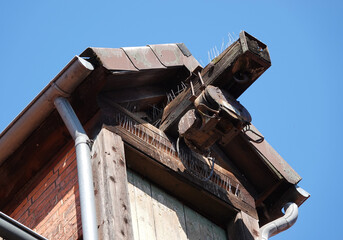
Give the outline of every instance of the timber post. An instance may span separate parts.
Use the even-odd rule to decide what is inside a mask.
[[[128,190],[126,164],[124,150],[124,144],[120,136],[103,128],[96,138],[92,150],[92,166],[94,179],[95,195],[99,239],[105,240],[118,239],[133,240],[133,231]]]
[[[229,240],[258,240],[259,236],[259,226],[258,221],[242,211],[240,211],[236,216],[228,225],[227,231],[228,237]]]

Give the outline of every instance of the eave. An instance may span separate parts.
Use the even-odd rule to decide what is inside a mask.
[[[52,100],[58,95],[68,96],[82,124],[86,125],[86,129],[92,138],[103,122],[102,115],[102,107],[98,96],[117,96],[115,101],[123,105],[132,102],[138,103],[142,109],[149,105],[165,101],[166,97],[164,93],[189,77],[195,69],[201,69],[200,65],[188,51],[183,44],[164,44],[162,45],[150,45],[142,47],[114,49],[96,48],[87,48],[79,57],[75,57],[18,116],[0,135],[0,180],[1,184],[0,197],[0,208],[16,195],[24,185],[49,164],[54,155],[70,138],[53,105]],[[282,199],[301,203],[307,199],[296,193],[295,185],[302,179],[275,150],[265,141],[259,144],[250,141],[240,133],[230,144],[221,147],[229,160],[239,172],[244,174],[243,178],[248,180],[252,186],[251,193],[255,200],[260,216],[265,216],[264,211],[272,212],[272,204]],[[236,41],[230,49],[239,57],[246,48],[243,42]],[[128,96],[132,89],[140,89],[143,93],[138,96],[123,98]],[[73,69],[77,72],[82,71],[81,77],[76,78],[67,74]],[[244,88],[235,87],[234,92],[237,96],[243,93],[248,86]],[[15,177],[16,171],[21,171],[23,177],[19,179]],[[147,89],[153,89],[153,94],[144,94]],[[235,64],[240,60],[232,58]],[[276,218],[278,212],[273,215],[271,219]],[[123,93],[122,97],[118,97],[119,93]],[[24,160],[30,158],[31,163]],[[207,73],[209,68],[202,70]],[[95,66],[93,70],[89,63]],[[148,99],[143,97],[149,95]]]

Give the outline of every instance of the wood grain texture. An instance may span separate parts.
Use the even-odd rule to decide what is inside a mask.
[[[201,71],[202,78],[206,86],[207,85],[217,85],[217,81],[221,80],[221,77],[233,67],[233,64],[242,53],[240,42],[238,40],[229,47],[218,57],[216,61],[209,64]],[[171,102],[165,107],[162,118],[162,123],[160,127],[161,130],[165,131],[171,128],[183,115],[192,106],[192,102],[189,100],[192,95],[190,89],[188,89],[179,95]],[[194,93],[197,97],[200,94],[202,85],[199,80],[194,83]]]
[[[184,215],[184,207],[182,203],[173,197],[165,193],[165,192],[153,185],[152,186],[152,197],[155,223],[156,227],[156,235],[157,239],[172,240],[176,239],[183,240],[187,240],[186,225]]]
[[[128,171],[128,175],[130,199],[132,210],[131,210],[133,222],[137,222],[134,228],[135,240],[155,239],[158,240],[188,240],[225,240],[227,239],[225,230],[221,228],[203,216],[193,210],[180,201],[140,176],[134,172]],[[136,208],[132,209],[134,205]]]
[[[92,163],[95,193],[96,209],[97,213],[98,231],[99,239],[105,240],[116,239],[133,239],[133,230],[132,226],[130,204],[128,190],[126,168],[124,150],[124,145],[121,139],[121,137],[105,129],[102,129],[95,140],[92,151]]]
[[[255,219],[243,212],[239,212],[236,216],[236,217],[228,226],[228,231],[227,229],[228,234],[228,238],[234,240],[238,239],[241,240],[257,240],[259,237],[259,229],[258,220]]]
[[[154,219],[153,208],[151,193],[151,187],[149,182],[141,177],[129,171],[128,172],[129,190],[130,197],[130,201],[132,209],[131,212],[132,219],[135,224],[134,225],[135,240],[155,240],[156,238],[155,230],[156,228]]]
[[[211,181],[204,182],[188,173],[181,160],[174,154],[169,154],[166,152],[155,147],[150,143],[142,141],[128,131],[120,127],[110,127],[110,130],[113,131],[122,136],[123,140],[146,154],[153,159],[178,175],[191,184],[194,184],[217,197],[221,200],[229,204],[238,209],[243,210],[256,218],[257,218],[257,215],[253,200],[251,196],[248,192],[242,185],[237,183],[237,179],[225,169],[216,167],[215,169],[215,173]],[[222,173],[231,179],[231,184],[235,183],[233,187],[239,185],[240,193],[237,197],[235,193],[225,188],[222,183],[225,179],[221,179],[221,175],[217,171]],[[142,160],[134,163],[131,159],[129,164],[135,168],[137,164],[142,165]],[[145,162],[143,168],[147,168],[149,162]],[[153,174],[160,174],[158,173],[150,173]]]
[[[188,239],[191,240],[223,240],[227,239],[225,231],[214,224],[210,221],[191,209],[185,206],[185,215],[187,227]]]

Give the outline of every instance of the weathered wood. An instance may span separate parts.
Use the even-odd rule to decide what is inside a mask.
[[[112,101],[119,103],[130,103],[130,105],[135,106],[136,110],[143,111],[155,104],[158,104],[166,98],[166,94],[165,89],[160,86],[152,86],[150,85],[146,87],[132,88],[115,90],[102,93],[105,97],[111,98]]]
[[[155,186],[151,184],[152,194],[152,198],[154,217],[156,229],[156,239],[171,240],[177,239],[180,240],[187,240],[186,227],[184,209],[184,207],[182,203],[173,197],[167,194]]]
[[[105,240],[108,239],[133,239],[133,231],[131,218],[130,203],[128,194],[128,190],[126,168],[124,149],[124,145],[121,137],[105,129],[102,129],[95,140],[92,150],[92,164],[95,192],[95,197],[97,214],[98,230],[99,239]]]
[[[150,131],[148,129],[144,130],[144,126],[139,126],[139,133],[135,130],[138,126],[134,127],[134,125],[127,118],[124,124],[115,126],[107,126],[107,128],[122,136],[123,140],[154,159],[158,162],[176,173],[182,178],[188,179],[192,184],[196,184],[200,188],[206,189],[206,190],[220,199],[230,204],[236,208],[243,210],[255,217],[257,217],[253,199],[245,189],[230,172],[222,168],[218,167],[215,168],[213,177],[209,181],[204,182],[188,173],[186,166],[183,164],[169,139],[163,139],[162,141],[157,141],[163,137],[156,134],[160,130]],[[229,180],[232,187],[226,186],[224,182]],[[143,131],[147,136],[144,138],[139,138],[142,134]],[[235,190],[239,186],[239,195]],[[150,129],[154,127],[150,125]],[[132,118],[131,121],[135,121]]]
[[[219,60],[215,64],[211,63],[204,69],[203,69],[201,74],[203,80],[206,85],[214,84],[216,79],[222,75],[227,69],[237,58],[242,52],[239,41],[237,41],[225,50],[225,54],[222,54]],[[189,110],[192,105],[191,101],[188,100],[192,97],[192,92],[190,88],[189,88],[180,94],[171,102],[165,107],[162,118],[162,123],[160,129],[164,131],[168,130],[173,124]],[[200,81],[193,82],[194,92],[193,94],[197,96],[200,94],[202,85]]]
[[[185,207],[185,216],[186,220],[187,230],[188,239],[191,240],[226,240],[227,238],[224,230],[215,225],[210,221],[194,211],[187,207]]]
[[[259,229],[258,220],[255,219],[243,212],[239,212],[236,216],[236,218],[228,225],[228,229],[227,231],[228,235],[228,239],[236,240],[257,240],[259,236]]]
[[[225,224],[232,213],[239,209],[244,211],[257,219],[257,214],[252,196],[248,192],[235,176],[238,172],[232,173],[226,169],[215,165],[214,173],[210,180],[205,182],[194,176],[190,173],[183,161],[179,158],[174,146],[175,140],[169,139],[164,132],[145,122],[138,118],[132,113],[121,107],[117,104],[104,101],[107,99],[102,99],[102,106],[106,128],[120,135],[126,143],[126,152],[130,157],[127,158],[128,166],[133,169],[142,174],[166,189],[170,189],[174,194],[187,202],[191,202],[203,214],[215,219],[216,224]],[[225,184],[230,181],[231,185]],[[240,187],[236,193],[237,186]]]
[[[111,102],[111,106],[115,107],[115,109],[107,109],[105,118],[113,120],[111,121],[104,121],[109,125],[107,126],[110,130],[114,131],[123,137],[124,141],[126,141],[143,152],[161,162],[167,166],[175,164],[174,170],[185,172],[186,168],[175,149],[175,142],[171,139],[162,131],[138,118],[132,113],[123,108],[117,104]],[[244,186],[249,185],[247,181],[241,174],[224,154],[220,148],[213,146],[213,154],[218,161],[214,166],[215,171],[229,178],[232,182],[232,184],[236,184],[242,182],[243,186],[240,190],[242,199],[250,205],[254,207],[254,200]],[[215,183],[220,187],[222,181],[225,180],[219,177]],[[174,159],[174,161],[170,161],[170,157]]]
[[[226,231],[207,219],[164,191],[137,174],[128,170],[128,177],[130,193],[130,198],[131,206],[136,206],[136,209],[131,211],[132,215],[133,221],[137,220],[137,229],[134,229],[135,235],[135,240],[146,240],[155,239],[172,240],[176,239],[181,240],[198,240],[202,239],[215,240],[227,240]],[[145,214],[136,214],[140,212]]]
[[[136,201],[136,197],[135,188],[133,184],[134,180],[134,176],[131,171],[127,171],[127,177],[128,185],[129,197],[130,203],[131,215],[133,230],[134,239],[137,240],[141,239],[139,237],[138,225],[139,223],[137,216],[137,209],[135,201]]]
[[[154,217],[152,199],[151,195],[152,195],[150,183],[145,179],[129,171],[128,172],[128,178],[130,193],[130,200],[131,206],[133,210],[131,210],[132,221],[135,222],[134,226],[134,230],[135,240],[156,240],[156,227]]]
[[[260,155],[261,159],[280,179],[283,178],[288,182],[293,185],[297,184],[301,179],[299,175],[276,151],[265,139],[260,143],[256,143],[249,140],[249,138],[243,138],[249,146],[253,148]],[[255,139],[262,135],[254,125],[251,125],[250,127],[252,131],[248,131],[247,134],[251,139]],[[240,134],[243,135],[243,133]]]
[[[202,81],[198,80],[198,78],[192,79],[194,88],[194,95],[198,96],[202,89],[203,85],[211,85],[218,86],[228,91],[234,98],[238,98],[262,73],[268,69],[271,64],[267,47],[262,43],[250,35],[242,32],[239,39],[231,45],[222,53],[210,63],[201,71]],[[166,131],[173,128],[180,118],[191,108],[192,104],[190,100],[192,96],[192,92],[190,88],[188,88],[180,94],[171,102],[165,107],[162,118],[161,130]],[[245,74],[250,80],[246,82],[241,82],[237,81],[237,74]]]

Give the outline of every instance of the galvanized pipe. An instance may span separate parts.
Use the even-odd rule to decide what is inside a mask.
[[[79,190],[80,194],[81,214],[83,234],[83,239],[88,240],[98,240],[97,229],[97,222],[95,206],[94,192],[92,171],[90,150],[89,143],[89,139],[86,133],[76,115],[70,104],[64,97],[59,97],[54,100],[55,105],[69,132],[75,141],[78,175]]]
[[[18,148],[54,109],[54,104],[53,102],[56,97],[63,96],[67,96],[74,91],[75,88],[91,73],[94,68],[89,62],[77,56],[75,56],[53,80],[49,84],[16,118],[0,135],[0,164]]]
[[[1,237],[7,240],[48,240],[27,227],[13,219],[1,212],[0,213],[0,237]]]
[[[293,203],[286,203],[284,207],[285,215],[263,226],[260,230],[260,236],[259,240],[267,240],[271,237],[290,228],[296,221],[298,216],[298,208],[297,204]]]

